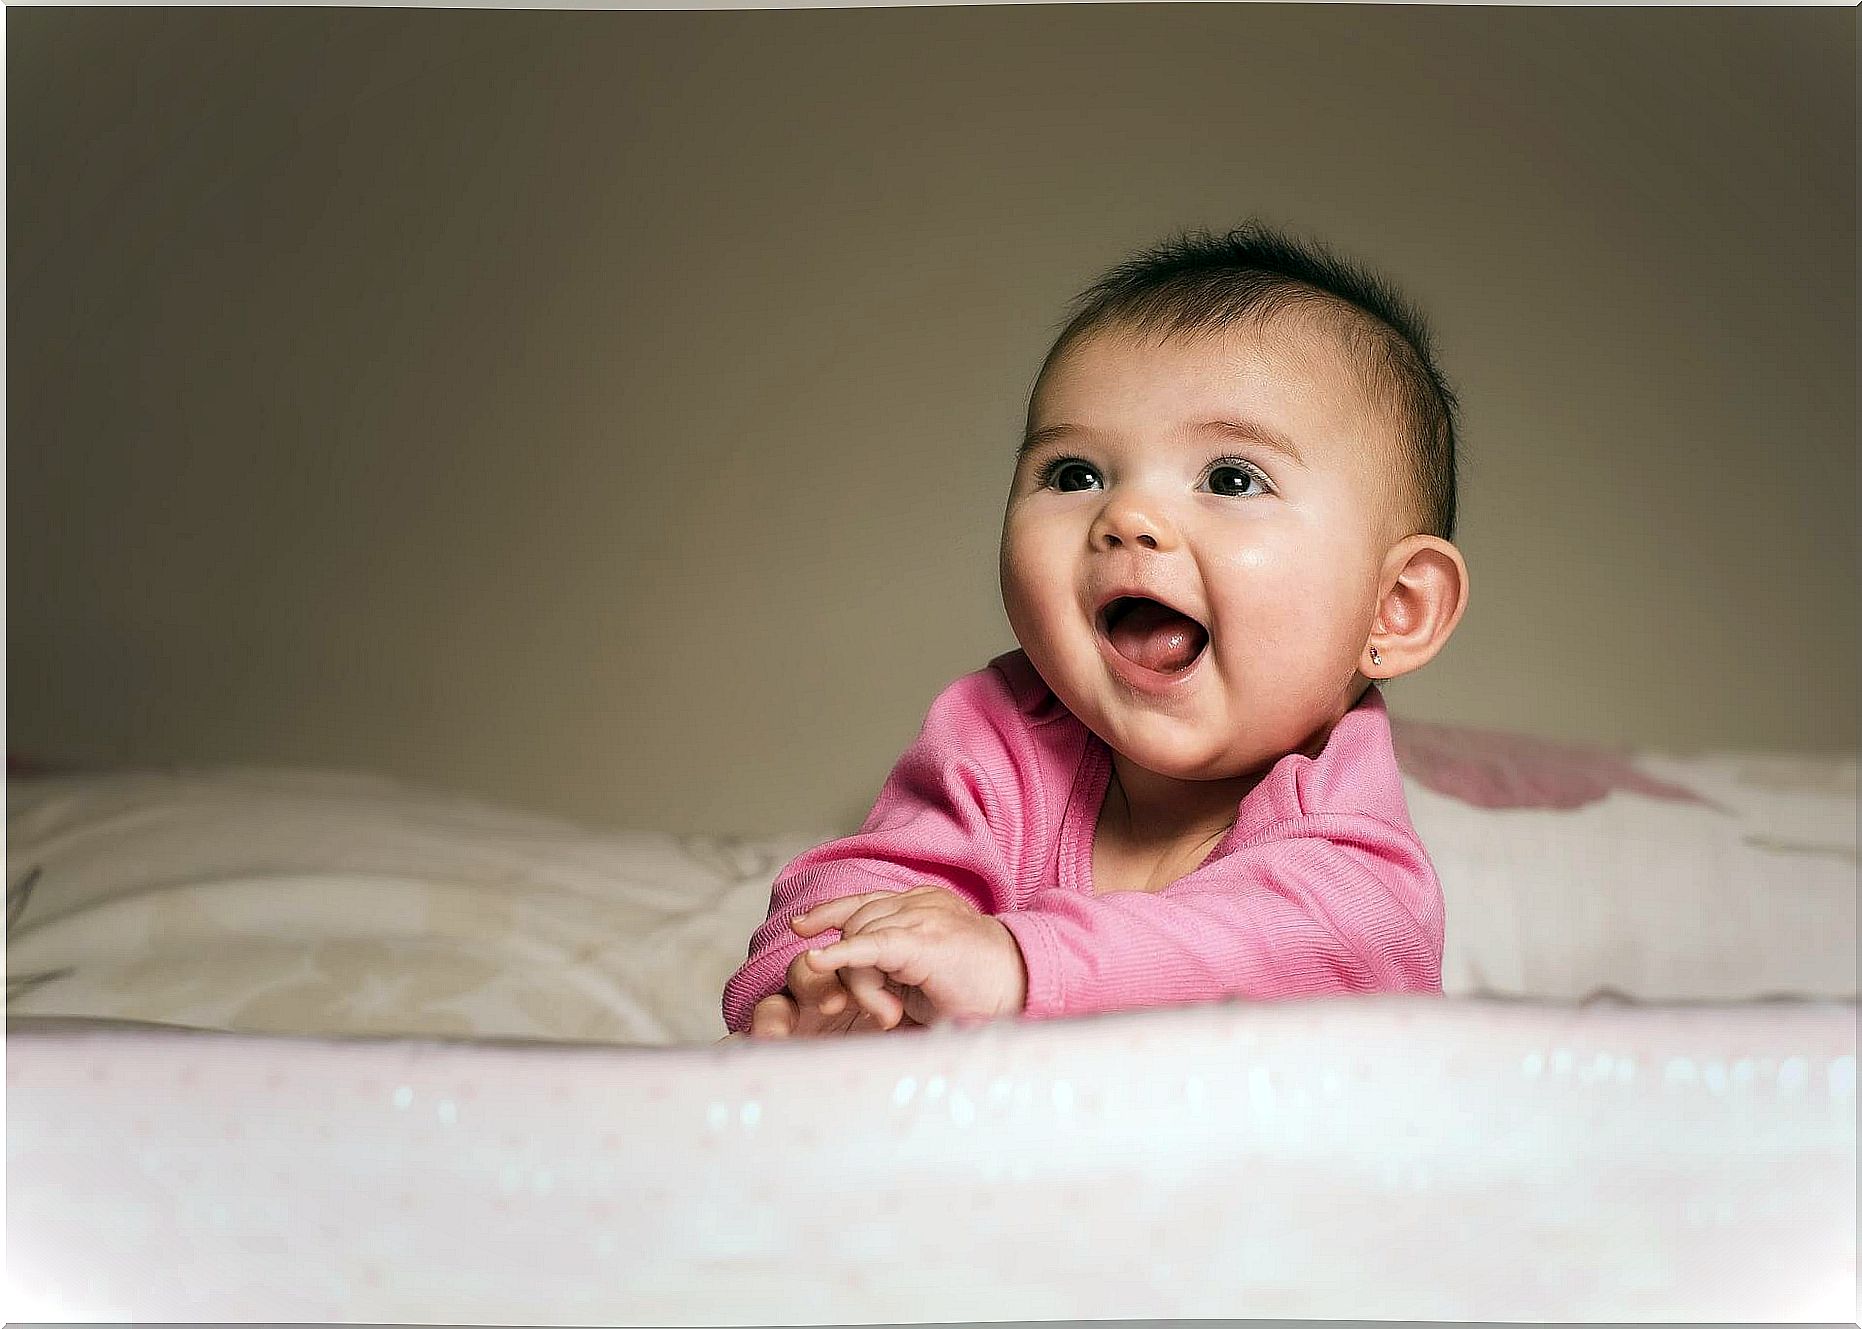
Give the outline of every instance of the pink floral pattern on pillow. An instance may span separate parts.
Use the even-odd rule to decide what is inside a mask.
[[[1433,791],[1482,809],[1531,809],[1572,810],[1601,800],[1617,789],[1657,799],[1717,806],[1692,790],[1639,772],[1624,753],[1597,747],[1567,745],[1519,734],[1392,720],[1393,739],[1401,772]]]

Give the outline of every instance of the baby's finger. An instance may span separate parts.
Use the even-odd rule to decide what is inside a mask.
[[[790,993],[804,1012],[811,1012],[820,1017],[858,1016],[860,1008],[853,1006],[842,976],[835,971],[820,972],[808,964],[803,952],[792,961],[787,985]]]
[[[849,1013],[850,994],[843,977],[836,972],[834,983],[820,991],[813,1001],[813,1007],[822,1017],[832,1017],[845,1015],[850,1019],[857,1018],[859,1014],[857,1006]]]
[[[901,893],[889,893],[876,899],[871,899],[840,923],[840,929],[844,936],[856,935],[879,924],[883,920],[894,917],[910,907]]]
[[[903,1015],[903,1001],[888,988],[885,975],[876,968],[862,967],[841,971],[839,976],[842,984],[865,1012],[872,1017],[882,1030],[891,1030]]]
[[[760,1001],[754,1008],[749,1032],[753,1038],[768,1037],[786,1037],[794,1031],[798,1009],[794,1001],[784,993],[777,993]]]
[[[922,980],[918,972],[923,950],[908,930],[891,928],[869,931],[853,937],[846,937],[825,947],[803,953],[806,962],[818,972],[856,968],[865,966],[877,968],[912,985]]]
[[[813,936],[829,928],[835,928],[865,905],[874,901],[887,898],[897,892],[883,891],[841,897],[824,902],[792,916],[789,927],[799,935]]]
[[[798,954],[790,963],[786,976],[789,993],[800,1006],[817,1010],[826,1015],[838,1014],[846,1008],[846,995],[839,975],[832,971],[824,972],[809,965],[804,952]]]

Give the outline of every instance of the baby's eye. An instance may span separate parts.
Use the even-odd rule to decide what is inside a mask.
[[[1075,492],[1093,487],[1100,477],[1091,465],[1076,458],[1063,458],[1051,460],[1040,472],[1037,483],[1042,487],[1052,487],[1062,492]]]
[[[1208,474],[1209,488],[1216,494],[1226,496],[1246,496],[1251,492],[1248,487],[1252,483],[1260,486],[1259,492],[1267,492],[1268,486],[1264,475],[1253,467],[1241,462],[1225,461],[1213,465]]]

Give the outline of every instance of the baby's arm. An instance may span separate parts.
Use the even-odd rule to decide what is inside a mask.
[[[984,804],[991,770],[1003,766],[1004,725],[1019,723],[1004,680],[986,669],[958,680],[936,698],[918,737],[894,767],[859,833],[813,848],[793,861],[775,881],[768,917],[752,938],[747,960],[726,985],[723,1004],[726,1026],[733,1031],[749,1030],[755,1011],[771,997],[785,993],[796,1005],[797,1032],[809,1021],[800,1012],[807,995],[789,985],[793,964],[806,950],[837,938],[799,935],[790,924],[798,915],[835,899],[933,886],[947,891],[985,915],[1006,906],[1016,875]],[[832,971],[819,976],[847,992],[842,1007],[883,1005],[884,978],[850,972],[850,988]],[[790,1012],[774,1004],[771,1019],[782,1020]]]
[[[1328,814],[1302,818],[1271,840],[1244,847],[1157,893],[1122,892],[1093,897],[1055,889],[1036,894],[1022,909],[1000,915],[1025,953],[1029,976],[1026,1014],[1047,1017],[1242,997],[1262,999],[1369,993],[1439,993],[1443,937],[1442,898],[1433,870],[1414,835],[1365,815]]]
[[[1060,1016],[1242,996],[1261,999],[1376,992],[1439,992],[1442,939],[1440,893],[1432,870],[1414,837],[1373,818],[1332,816],[1303,829],[1327,831],[1253,845],[1157,894],[1127,891],[1098,897],[1052,889],[998,918],[982,915],[947,891],[929,889],[841,898],[797,916],[792,926],[805,936],[839,926],[841,940],[797,959],[818,970],[872,964],[906,990],[880,1014],[884,1028],[908,1011],[920,1021],[989,1019],[1008,1014]]]

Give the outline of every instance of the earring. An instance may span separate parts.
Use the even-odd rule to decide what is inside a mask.
[[[1373,665],[1380,665],[1381,661],[1379,653],[1375,646],[1371,646],[1369,649],[1370,660]]]

